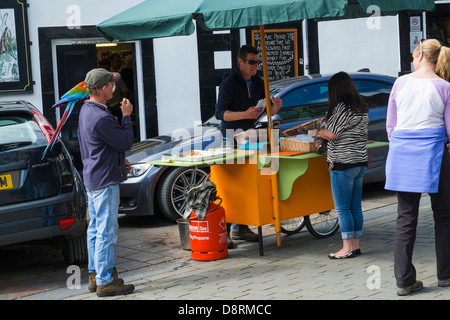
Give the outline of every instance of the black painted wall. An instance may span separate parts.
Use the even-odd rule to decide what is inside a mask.
[[[231,30],[230,33],[220,34],[215,34],[211,31],[207,31],[197,28],[197,37],[198,59],[199,68],[200,90],[201,116],[201,120],[205,121],[215,114],[216,94],[216,87],[220,86],[223,80],[235,70],[237,63],[236,59],[240,41],[239,38],[239,30]],[[232,69],[215,69],[214,64],[214,51],[231,51],[231,55]]]

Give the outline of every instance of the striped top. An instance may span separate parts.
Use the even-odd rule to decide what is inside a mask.
[[[336,135],[336,139],[328,141],[327,154],[327,160],[330,170],[345,170],[357,166],[367,166],[368,158],[366,144],[368,137],[368,123],[369,121],[367,113],[359,114],[355,114],[344,105],[344,103],[340,103],[334,110],[333,113],[326,122],[326,128]]]

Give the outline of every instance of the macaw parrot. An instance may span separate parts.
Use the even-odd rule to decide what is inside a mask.
[[[82,81],[62,96],[60,100],[51,107],[54,108],[59,107],[66,106],[66,108],[51,140],[48,144],[46,148],[43,153],[42,158],[43,159],[48,150],[52,149],[54,144],[58,138],[60,132],[63,126],[66,122],[68,118],[71,114],[76,103],[89,99],[89,94],[85,86],[84,80]]]

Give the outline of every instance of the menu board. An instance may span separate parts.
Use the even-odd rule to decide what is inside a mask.
[[[298,61],[297,38],[297,29],[276,29],[272,30],[265,30],[265,38],[267,62],[268,73],[269,81],[278,80],[291,77],[298,76]],[[252,30],[252,45],[257,48],[261,56],[261,39],[259,30]],[[258,67],[262,70],[262,64]]]

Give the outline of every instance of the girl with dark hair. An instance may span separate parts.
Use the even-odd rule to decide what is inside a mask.
[[[357,255],[361,254],[359,243],[362,235],[363,217],[361,205],[363,180],[367,165],[368,159],[366,144],[368,136],[368,106],[359,94],[351,77],[346,72],[339,72],[331,77],[328,83],[329,108],[325,120],[325,129],[314,130],[310,133],[314,137],[318,137],[328,140],[327,151],[327,161],[329,165],[332,193],[336,211],[338,216],[343,242],[342,249],[329,255],[329,259],[337,259],[352,258]]]

